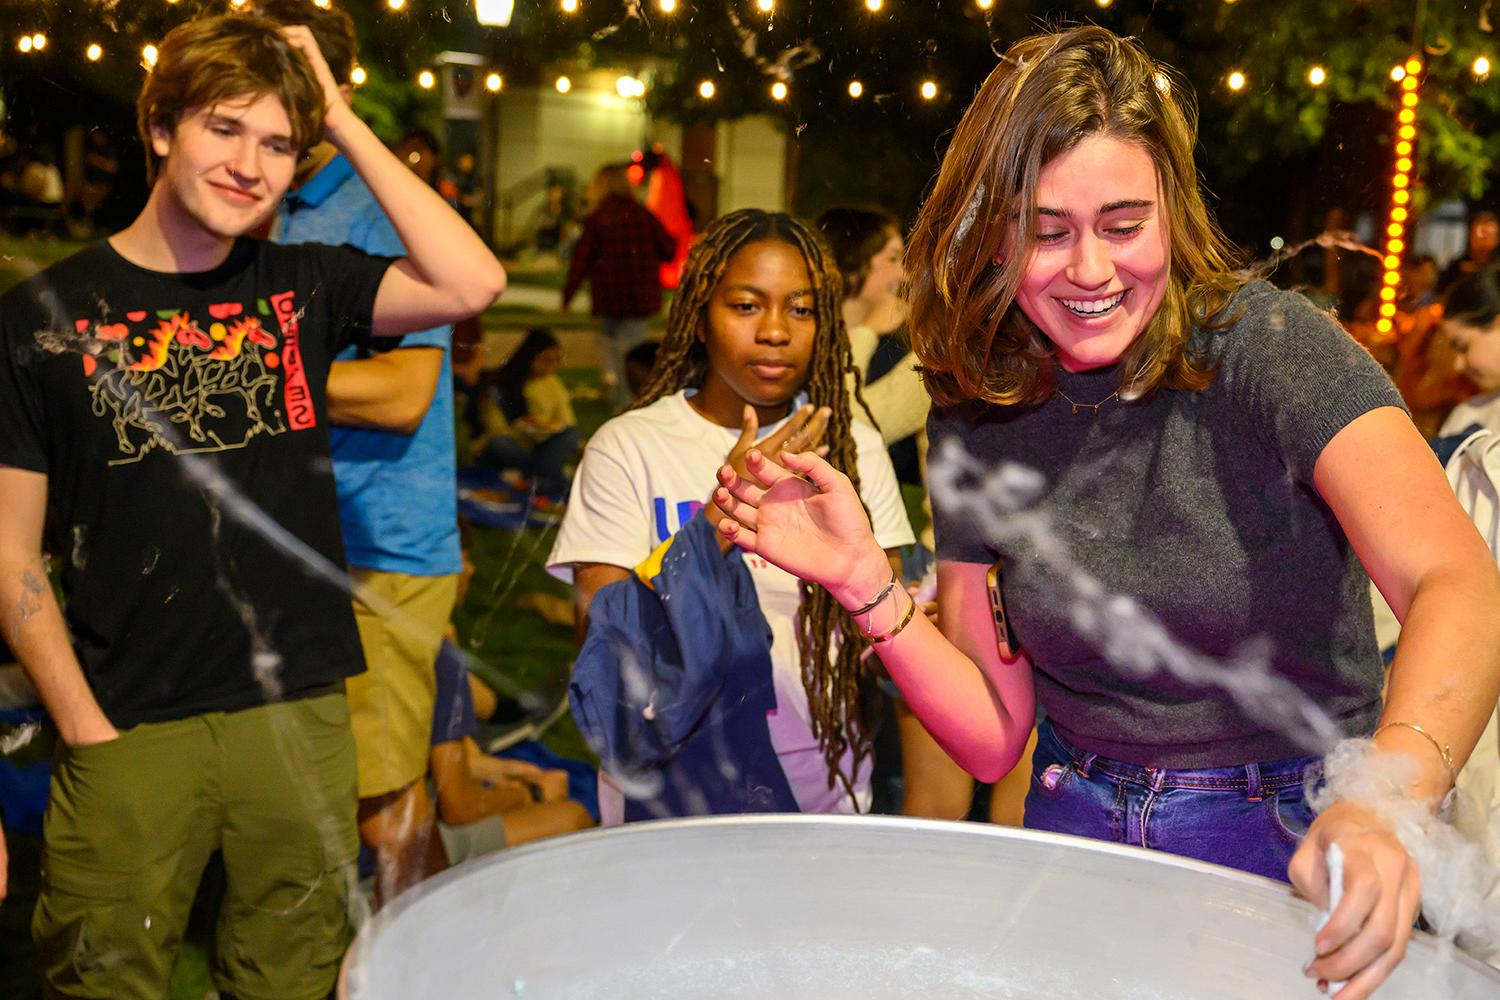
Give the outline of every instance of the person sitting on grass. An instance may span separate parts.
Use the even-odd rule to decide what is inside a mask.
[[[569,486],[564,464],[576,456],[580,438],[568,388],[556,373],[562,358],[561,346],[550,328],[533,327],[496,374],[492,391],[480,395],[477,417],[480,431],[470,448],[475,463],[499,470],[512,470],[528,478],[538,496],[554,499],[563,495]]]
[[[505,847],[593,827],[593,818],[584,806],[568,797],[568,773],[562,770],[543,769],[524,761],[488,756],[472,737],[478,727],[473,690],[475,686],[460,648],[445,639],[434,667],[437,677],[437,695],[429,760],[445,847],[451,864]]]

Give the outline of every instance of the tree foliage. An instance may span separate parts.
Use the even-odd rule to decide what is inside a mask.
[[[1486,2],[1478,0],[1116,0],[1104,9],[1091,0],[1052,3],[997,0],[985,11],[973,0],[887,0],[873,13],[862,0],[778,0],[768,16],[751,0],[678,0],[675,13],[662,13],[658,0],[581,0],[575,14],[562,13],[558,0],[519,0],[509,28],[478,26],[471,0],[410,0],[396,13],[381,0],[341,0],[360,28],[364,62],[381,83],[362,98],[388,131],[423,108],[413,82],[416,72],[446,48],[485,54],[513,85],[538,81],[552,65],[609,66],[645,73],[652,82],[647,104],[661,118],[694,123],[765,112],[784,118],[801,151],[810,197],[880,194],[906,204],[931,173],[943,139],[1007,43],[1031,31],[1089,20],[1138,37],[1156,57],[1179,68],[1194,85],[1201,103],[1201,164],[1212,187],[1237,190],[1291,164],[1321,164],[1320,182],[1346,184],[1351,196],[1378,198],[1389,169],[1389,148],[1399,90],[1389,70],[1415,53],[1423,59],[1418,152],[1423,197],[1481,197],[1488,191],[1500,154],[1500,79],[1475,79],[1470,66],[1480,54],[1500,62]],[[42,57],[18,55],[9,31],[0,50],[0,80],[10,109],[45,116],[77,116],[105,103],[124,108],[140,83],[139,48],[185,17],[226,8],[228,0],[0,0],[0,24],[48,31],[54,43]],[[106,44],[109,55],[97,65],[83,62],[80,48],[93,37]],[[1226,74],[1238,68],[1249,82],[1238,94],[1227,89]],[[1325,68],[1327,83],[1314,88],[1306,77],[1313,64]],[[786,101],[772,100],[769,87],[779,79],[789,87]],[[863,154],[876,160],[861,170],[848,170],[849,157]],[[923,100],[918,87],[929,78],[939,87],[935,99]],[[717,85],[712,100],[699,97],[698,85],[707,78]],[[857,100],[847,90],[855,78],[864,89]]]

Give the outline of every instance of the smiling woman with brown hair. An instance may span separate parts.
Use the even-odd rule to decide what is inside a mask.
[[[1197,188],[1192,104],[1172,75],[1135,42],[1091,26],[1020,40],[1007,51],[959,125],[911,241],[913,340],[937,409],[930,426],[937,542],[939,627],[914,614],[905,594],[881,590],[889,574],[844,478],[815,455],[748,456],[744,470],[721,469],[722,533],[748,551],[826,588],[854,614],[913,710],[950,754],[976,776],[993,781],[1019,758],[1038,698],[1043,706],[1026,826],[1146,846],[1289,880],[1319,905],[1330,898],[1325,853],[1336,844],[1345,858],[1342,902],[1318,935],[1309,977],[1350,981],[1340,1000],[1366,998],[1400,960],[1420,903],[1420,875],[1377,807],[1344,797],[1314,815],[1304,798],[1304,774],[1342,736],[1367,736],[1414,774],[1408,793],[1435,809],[1482,730],[1500,687],[1500,646],[1471,623],[1500,620],[1500,576],[1384,373],[1334,322],[1301,297],[1235,275]],[[1367,590],[1371,576],[1405,624],[1385,698]],[[1016,487],[1015,468],[1030,469],[1020,520],[987,501]],[[1187,667],[1217,661],[1218,686]]]

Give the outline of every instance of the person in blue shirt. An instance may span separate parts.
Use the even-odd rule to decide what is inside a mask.
[[[337,355],[328,378],[331,447],[342,530],[354,594],[354,609],[369,671],[346,682],[358,761],[359,831],[377,859],[377,903],[447,866],[425,778],[435,694],[432,666],[454,604],[461,561],[457,524],[450,342],[453,328],[444,326],[406,335],[397,349],[379,352],[353,348]],[[326,141],[312,149],[280,211],[273,238],[280,243],[347,244],[375,254],[403,255],[404,247],[389,219],[349,162]],[[352,23],[343,11],[319,8],[307,0],[259,0],[256,11],[284,24],[305,24],[314,35],[344,93],[349,96],[356,46]]]

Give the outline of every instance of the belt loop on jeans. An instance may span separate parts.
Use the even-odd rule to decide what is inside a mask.
[[[1094,753],[1088,752],[1074,758],[1074,768],[1083,778],[1088,778],[1093,764],[1098,759],[1098,754]]]
[[[1258,764],[1253,762],[1245,765],[1247,784],[1246,796],[1249,801],[1258,802],[1262,800],[1261,789],[1261,779]]]

